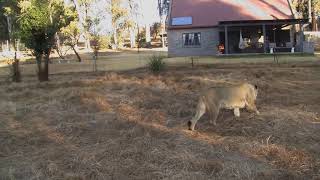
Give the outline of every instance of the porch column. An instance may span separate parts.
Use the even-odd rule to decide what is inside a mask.
[[[267,49],[266,40],[267,42],[266,35],[266,25],[265,24],[262,25],[263,27],[262,26],[263,30],[264,44],[264,53],[267,53]]]
[[[290,40],[292,47],[295,47],[295,36],[294,38],[295,34],[295,27],[294,26],[296,25],[291,24],[290,33]]]
[[[228,26],[225,26],[225,54],[229,54],[229,51],[228,46],[229,48],[228,43]]]

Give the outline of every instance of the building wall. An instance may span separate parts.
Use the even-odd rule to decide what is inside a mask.
[[[218,28],[202,28],[200,29],[186,29],[168,30],[168,56],[170,57],[183,56],[209,56],[216,55],[217,53],[217,46],[219,42],[219,32]],[[197,33],[200,32],[201,34],[201,46],[199,47],[183,47],[183,33]]]

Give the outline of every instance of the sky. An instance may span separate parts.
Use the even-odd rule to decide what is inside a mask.
[[[144,15],[143,20],[143,21],[148,23],[151,24],[154,22],[158,22],[159,20],[159,18],[157,6],[157,0],[141,0],[142,2],[142,11]]]

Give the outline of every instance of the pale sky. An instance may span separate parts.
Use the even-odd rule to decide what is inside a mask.
[[[157,6],[157,0],[141,0],[142,4],[142,9],[144,16],[143,18],[144,22],[151,24],[154,22],[158,22],[159,20],[159,18]]]

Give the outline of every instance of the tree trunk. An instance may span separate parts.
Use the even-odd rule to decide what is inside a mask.
[[[317,31],[317,22],[315,9],[315,5],[313,5],[311,9],[312,9],[311,18],[313,19],[311,20],[312,26],[312,31]]]
[[[63,51],[61,45],[60,39],[58,33],[56,33],[55,36],[56,41],[56,45],[55,49],[60,58],[62,59],[60,60],[59,58],[59,64],[60,62],[61,64],[61,60],[66,60],[65,59],[64,55],[62,51]]]
[[[130,31],[130,47],[133,48],[137,45],[136,44],[135,32],[134,28],[131,28]]]
[[[87,50],[91,50],[90,41],[89,33],[86,31],[85,32],[85,45]]]
[[[75,46],[72,46],[72,48],[77,57],[78,61],[78,62],[82,62],[82,60],[80,56],[76,50]]]
[[[51,48],[48,53],[46,55],[44,61],[45,59],[44,64],[43,79],[43,81],[49,81],[49,68],[50,56]]]
[[[313,12],[312,19],[312,31],[317,31],[317,21],[315,16]]]
[[[38,69],[38,80],[41,82],[48,81],[49,79],[49,55],[46,55],[44,60],[44,64],[42,63],[43,59],[43,54],[39,55],[36,56],[36,57]]]
[[[43,73],[41,72],[43,72],[42,69],[42,55],[41,54],[37,54],[36,57],[37,66],[38,70],[37,75],[38,75],[38,79],[41,83],[41,79],[43,78],[41,78]]]
[[[150,43],[151,41],[150,32],[150,28],[149,24],[146,24],[145,27],[145,31],[146,43]]]
[[[10,16],[6,16],[7,24],[8,30],[7,28],[8,32],[8,51],[11,52],[11,39],[12,25]]]
[[[118,47],[118,41],[117,36],[117,32],[116,27],[113,34],[114,42],[115,45],[117,50]]]
[[[308,0],[308,17],[310,24],[312,21],[312,2],[311,1],[313,0]]]
[[[17,58],[17,54],[15,51],[15,57],[14,61],[12,65],[13,70],[13,74],[12,78],[13,82],[21,82],[21,76],[19,64],[19,60]]]
[[[139,24],[137,28],[138,28],[138,53],[140,53],[140,42],[141,44],[140,37],[140,29]]]
[[[160,23],[161,35],[162,35],[161,38],[162,46],[164,49],[165,45],[164,38],[164,33],[162,25],[163,25],[162,16],[160,18]]]

